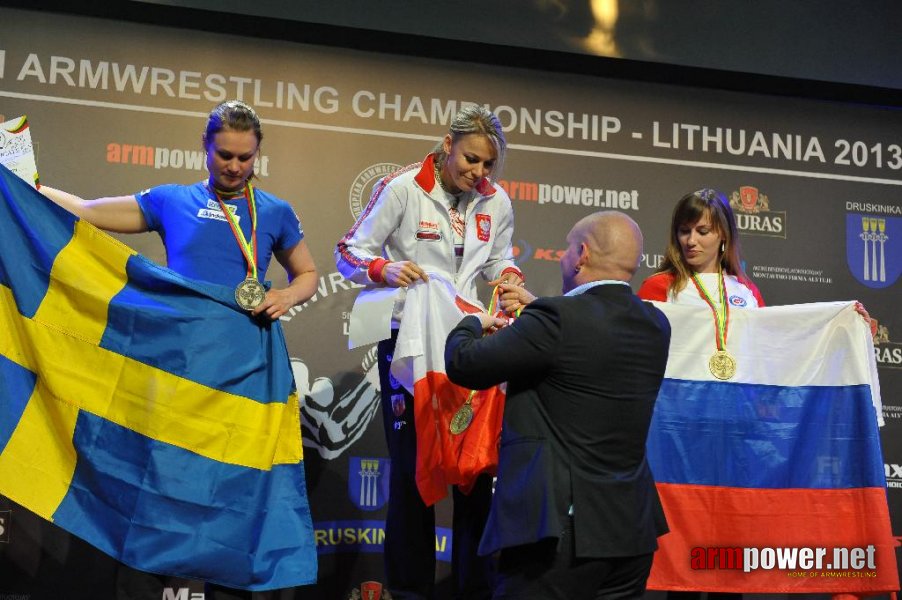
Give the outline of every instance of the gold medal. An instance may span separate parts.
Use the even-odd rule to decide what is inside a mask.
[[[218,192],[213,187],[209,186],[219,203],[221,210],[244,257],[248,266],[246,279],[239,283],[235,290],[235,299],[240,308],[251,311],[262,304],[265,298],[266,290],[257,278],[257,243],[256,239],[257,217],[254,190],[250,183],[246,183],[245,191],[251,223],[250,241],[248,241],[238,224],[236,217],[230,209],[226,206]]]
[[[469,426],[473,418],[473,412],[469,400],[465,404],[460,407],[451,420],[449,427],[452,434],[457,435],[465,431]]]
[[[235,291],[235,297],[238,304],[243,310],[251,311],[264,302],[265,294],[265,288],[257,279],[251,278],[245,278],[237,287]]]
[[[715,338],[716,350],[708,362],[709,370],[716,379],[723,380],[731,379],[736,374],[737,364],[736,360],[726,349],[727,336],[729,321],[729,307],[723,273],[718,270],[718,288],[720,299],[719,306],[715,303],[707,291],[696,273],[692,273],[692,280],[702,298],[712,310],[715,323]]]
[[[726,350],[717,350],[710,358],[708,364],[710,371],[715,378],[722,380],[726,380],[730,379],[735,375],[737,366],[735,358]]]

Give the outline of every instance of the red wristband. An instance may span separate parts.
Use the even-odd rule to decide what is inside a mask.
[[[376,283],[382,283],[383,281],[382,273],[385,265],[389,262],[386,258],[378,257],[372,260],[368,268],[368,275],[371,280]]]

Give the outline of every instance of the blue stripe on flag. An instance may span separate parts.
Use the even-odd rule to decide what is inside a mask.
[[[138,254],[127,261],[128,284],[110,302],[106,329],[100,344],[104,348],[212,388],[266,403],[274,401],[283,402],[294,387],[290,369],[271,369],[270,365],[284,362],[287,355],[283,332],[278,323],[255,322],[253,317],[239,312],[235,304],[233,288],[190,280],[157,265]]]
[[[0,453],[2,453],[17,426],[35,386],[36,378],[35,374],[29,370],[13,362],[4,356],[0,356],[0,407]]]
[[[834,488],[885,487],[879,438],[870,389],[867,385],[786,387],[766,385],[665,379],[659,394],[648,440],[648,458],[657,482],[752,488]]]
[[[73,440],[79,459],[68,493],[54,515],[54,522],[121,561],[141,570],[162,573],[178,572],[182,575],[249,589],[266,589],[293,586],[316,581],[316,564],[303,464],[274,466],[270,472],[220,463],[168,444],[158,442],[86,412],[80,412]]]
[[[20,313],[27,317],[33,317],[45,295],[49,285],[49,274],[54,260],[61,249],[68,244],[73,235],[75,224],[78,218],[52,203],[6,168],[0,164],[0,222],[4,223],[4,235],[0,235],[0,283],[12,289]],[[19,230],[16,234],[9,235],[10,230]],[[22,244],[23,239],[29,240],[27,244]]]

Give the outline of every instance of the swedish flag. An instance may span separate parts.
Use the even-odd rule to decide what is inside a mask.
[[[304,473],[299,406],[280,323],[261,324],[236,307],[232,289],[187,279],[146,259],[111,237],[53,204],[0,165],[0,493],[127,564],[145,571],[210,581],[237,588],[260,590],[310,584],[316,579],[316,555]]]

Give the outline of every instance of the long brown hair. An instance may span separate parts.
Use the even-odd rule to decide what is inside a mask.
[[[687,194],[680,199],[674,209],[671,223],[669,239],[663,262],[658,271],[672,274],[674,279],[670,289],[675,295],[684,289],[694,272],[685,262],[678,236],[681,227],[697,223],[707,213],[713,228],[724,239],[719,262],[722,271],[744,282],[748,280],[742,265],[740,242],[734,213],[725,195],[717,190],[705,188]]]

